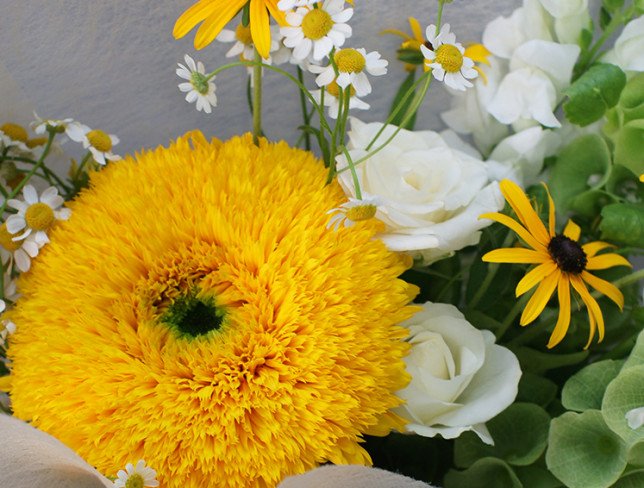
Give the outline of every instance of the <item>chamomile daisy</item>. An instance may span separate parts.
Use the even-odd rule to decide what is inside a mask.
[[[287,13],[286,18],[288,26],[281,27],[280,31],[284,38],[284,45],[293,48],[293,55],[295,59],[302,60],[310,56],[316,61],[320,61],[329,54],[334,47],[339,48],[352,33],[351,27],[346,22],[353,16],[353,8],[344,8],[344,0],[327,0],[315,6],[303,6],[298,8],[293,12]]]
[[[101,165],[105,165],[107,160],[116,161],[121,159],[121,157],[112,153],[113,146],[119,143],[119,139],[115,136],[98,129],[91,129],[85,125],[77,122],[73,122],[67,125],[66,133],[73,141],[82,143],[84,147],[90,151],[95,161]]]
[[[296,7],[309,6],[316,4],[320,0],[280,0],[277,5],[281,11],[288,11]]]
[[[133,488],[158,487],[159,483],[156,479],[156,471],[148,466],[147,468],[145,461],[139,460],[135,466],[130,463],[127,464],[125,470],[119,470],[117,474],[117,478],[114,482],[114,488]]]
[[[373,76],[380,76],[386,74],[388,62],[381,58],[380,54],[374,51],[367,54],[365,49],[361,48],[356,49],[352,48],[341,49],[334,53],[333,57],[333,61],[339,73],[337,80],[333,64],[323,67],[313,65],[309,68],[311,72],[317,73],[316,82],[318,86],[326,86],[330,84],[335,80],[338,85],[343,89],[350,85],[354,86],[357,96],[361,97],[369,94],[372,88],[365,71]]]
[[[328,107],[328,114],[332,119],[337,119],[339,111],[340,105],[339,97],[340,89],[336,81],[332,81],[326,88],[325,96],[323,100],[324,106]],[[351,85],[350,90],[350,94],[349,109],[369,110],[370,106],[369,104],[363,101],[356,96],[355,90]],[[318,104],[322,101],[321,90],[315,90],[310,93]]]
[[[327,224],[327,228],[332,228],[337,231],[342,224],[346,227],[350,227],[361,221],[369,220],[375,217],[377,211],[377,207],[383,204],[382,198],[375,196],[365,196],[362,198],[349,198],[349,201],[342,204],[338,207],[326,212],[333,215]]]
[[[31,235],[24,239],[19,241],[13,241],[14,235],[7,230],[7,224],[3,223],[0,227],[0,258],[5,267],[10,269],[14,263],[20,272],[26,272],[30,269],[31,259],[37,256],[41,247],[35,240],[35,236]]]
[[[47,232],[57,220],[68,220],[72,210],[62,207],[64,200],[58,193],[57,187],[49,187],[39,197],[35,188],[31,185],[26,185],[23,190],[23,200],[11,199],[6,203],[19,212],[8,217],[6,224],[8,232],[14,235],[12,239],[18,241],[24,239],[33,233],[36,242],[40,247],[48,242]]]
[[[431,69],[433,77],[439,81],[444,81],[446,85],[454,89],[463,91],[473,85],[469,80],[477,77],[478,73],[474,68],[474,61],[464,55],[465,49],[461,44],[456,42],[456,36],[450,32],[450,24],[444,24],[438,33],[435,24],[427,26],[426,35],[429,46],[422,44],[420,48],[425,60],[425,68]]]
[[[21,125],[12,123],[4,123],[0,128],[0,149],[4,150],[26,154],[30,152],[29,148],[26,144],[28,140],[28,133]]]
[[[186,65],[178,63],[179,68],[176,71],[177,76],[188,81],[180,83],[178,87],[180,91],[186,93],[185,99],[188,103],[192,103],[196,102],[196,110],[203,111],[208,114],[212,112],[211,107],[217,106],[217,97],[215,93],[216,87],[213,81],[215,77],[207,78],[205,72],[205,67],[201,61],[196,63],[187,53],[184,57]]]
[[[35,133],[39,135],[42,135],[46,133],[48,127],[51,128],[57,132],[65,132],[70,124],[74,122],[73,118],[57,119],[44,119],[40,117],[34,112],[35,121],[30,124]]]

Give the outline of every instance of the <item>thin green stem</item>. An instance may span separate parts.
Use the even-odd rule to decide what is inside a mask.
[[[262,105],[262,65],[261,56],[256,48],[255,50],[253,76],[253,81],[254,85],[253,90],[253,140],[256,145],[259,145],[259,139],[262,135],[261,107]]]
[[[80,176],[86,164],[92,156],[91,152],[88,151],[87,153],[82,160],[76,172],[75,171],[75,176],[78,177]]]
[[[498,342],[507,331],[514,321],[524,308],[528,299],[528,295],[524,295],[516,302],[514,306],[506,316],[505,320],[501,323],[501,327],[494,333]]]
[[[300,90],[300,102],[304,124],[306,127],[310,126],[310,117],[306,103],[306,98],[303,92]],[[311,145],[310,134],[306,129],[303,133],[304,138],[305,150],[311,150]],[[297,70],[297,78],[300,84],[304,85],[304,80],[303,71],[298,65]]]
[[[350,169],[353,181],[354,188],[355,190],[355,194],[357,199],[362,200],[362,195],[358,176],[356,171],[355,166],[349,153],[347,149],[343,145],[343,150],[344,154],[347,159],[347,164]]]

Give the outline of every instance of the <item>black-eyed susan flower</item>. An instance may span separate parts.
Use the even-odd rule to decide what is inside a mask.
[[[403,359],[409,349],[401,323],[416,310],[409,304],[418,289],[397,278],[409,265],[405,257],[389,251],[375,236],[380,227],[374,219],[335,231],[327,229],[328,211],[347,200],[337,182],[325,186],[326,169],[311,153],[262,140],[257,148],[249,135],[222,143],[194,133],[165,148],[147,151],[91,174],[90,186],[71,202],[73,217],[52,229],[51,242],[20,282],[21,297],[5,317],[17,324],[7,352],[13,364],[10,380],[0,379],[0,387],[9,387],[15,415],[60,439],[108,476],[132,460],[143,459],[156,470],[160,486],[168,488],[241,487],[274,487],[287,475],[303,472],[325,461],[341,464],[368,464],[371,460],[360,444],[363,434],[384,434],[405,424],[392,410],[403,402],[394,394],[409,383]]]
[[[196,49],[202,49],[213,41],[229,21],[249,2],[250,26],[251,37],[258,52],[264,58],[268,58],[271,45],[271,34],[269,13],[281,25],[286,25],[285,13],[277,7],[278,0],[199,0],[181,15],[176,22],[173,31],[173,36],[178,39],[183,37],[198,24],[202,23],[195,36],[194,45]]]
[[[520,296],[537,286],[521,315],[520,323],[523,327],[534,321],[541,313],[556,289],[559,303],[559,316],[547,346],[551,348],[561,342],[568,330],[571,314],[571,286],[579,295],[587,308],[590,326],[589,337],[586,349],[590,344],[597,330],[600,343],[604,336],[604,322],[602,312],[597,302],[588,291],[587,284],[610,299],[622,309],[624,302],[623,294],[614,285],[593,275],[589,271],[600,270],[618,266],[632,266],[625,258],[615,253],[597,254],[603,250],[609,248],[610,244],[599,241],[580,244],[580,227],[570,220],[561,234],[555,234],[555,209],[553,200],[548,193],[549,205],[548,229],[542,222],[522,190],[510,180],[504,180],[499,184],[503,195],[516,214],[519,221],[500,213],[487,213],[479,216],[499,222],[514,231],[528,247],[503,248],[491,251],[483,256],[483,260],[488,262],[536,264],[519,282],[516,289],[516,295]]]

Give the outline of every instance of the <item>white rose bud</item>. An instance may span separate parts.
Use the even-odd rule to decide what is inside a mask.
[[[412,377],[410,384],[396,394],[407,403],[397,409],[397,413],[409,420],[408,431],[428,437],[433,437],[438,434],[447,439],[455,438],[465,431],[473,431],[487,444],[494,443],[484,423],[500,413],[513,402],[517,394],[521,370],[516,356],[507,348],[494,344],[494,335],[486,330],[479,330],[472,326],[453,305],[426,302],[423,309],[401,325],[409,328],[412,348],[405,360],[408,372]]]
[[[426,264],[451,255],[456,251],[479,242],[481,230],[491,222],[477,217],[484,212],[496,212],[504,206],[497,184],[488,182],[487,165],[479,159],[450,147],[440,135],[431,131],[413,131],[401,130],[391,142],[377,153],[356,167],[362,193],[380,197],[382,201],[375,216],[387,226],[384,233],[378,236],[392,251],[408,251],[423,258]],[[355,118],[351,118],[349,153],[353,161],[367,155],[366,147],[383,125],[379,123],[364,123]],[[351,171],[339,172],[339,181],[348,197],[356,198]],[[390,137],[396,127],[387,126],[375,145],[381,144]],[[338,170],[347,168],[347,159],[343,156],[338,156]]]

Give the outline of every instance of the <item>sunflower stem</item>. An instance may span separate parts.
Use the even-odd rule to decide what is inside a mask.
[[[256,145],[259,145],[259,139],[262,134],[261,112],[262,96],[262,60],[258,50],[255,47],[253,74],[253,81],[254,85],[253,90],[253,140]]]

